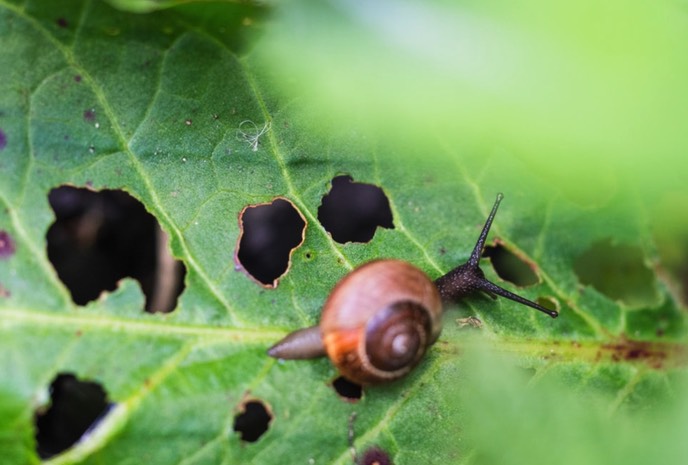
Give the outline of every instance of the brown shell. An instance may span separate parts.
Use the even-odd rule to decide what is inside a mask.
[[[323,340],[328,356],[343,375],[352,381],[362,384],[373,384],[394,380],[408,373],[419,360],[427,347],[435,342],[441,331],[442,306],[440,296],[436,287],[426,274],[411,264],[402,261],[389,259],[370,262],[353,271],[337,284],[324,306],[320,324]],[[431,328],[430,334],[422,335],[423,346],[418,357],[415,357],[410,365],[391,371],[382,370],[372,365],[366,353],[366,326],[376,312],[401,302],[410,303],[410,307],[426,309],[427,316],[412,317],[414,320],[430,322],[419,326]]]

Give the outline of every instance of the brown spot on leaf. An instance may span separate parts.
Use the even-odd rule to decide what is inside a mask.
[[[606,357],[615,362],[629,362],[642,363],[654,369],[663,369],[667,363],[682,365],[686,363],[687,352],[683,346],[676,344],[642,341],[638,341],[622,338],[617,342],[601,345],[601,357]]]

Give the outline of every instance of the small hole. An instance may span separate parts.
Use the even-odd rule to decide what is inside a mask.
[[[131,277],[138,280],[146,297],[145,310],[167,312],[173,310],[182,291],[185,268],[182,262],[172,257],[166,244],[167,238],[152,215],[148,213],[140,202],[125,192],[118,190],[104,190],[97,192],[88,189],[63,186],[52,190],[49,195],[49,202],[57,218],[47,233],[47,254],[60,279],[69,290],[75,303],[81,306],[98,298],[102,292],[115,290],[119,280],[125,277]]]
[[[560,311],[559,304],[559,302],[555,299],[551,297],[542,296],[537,299],[536,303],[549,310]]]
[[[538,282],[538,278],[533,269],[535,265],[531,265],[516,255],[505,247],[501,243],[497,242],[494,246],[486,246],[483,253],[483,257],[490,258],[493,267],[500,278],[513,284],[521,287],[534,285]]]
[[[94,429],[114,404],[108,403],[106,393],[100,384],[92,382],[78,380],[73,374],[63,373],[58,375],[50,385],[50,406],[46,409],[38,409],[34,418],[36,429],[37,454],[44,459],[51,457],[67,449],[77,442],[85,433]]]
[[[277,287],[278,279],[286,273],[289,267],[292,252],[302,244],[304,239],[306,226],[305,219],[291,202],[283,198],[277,198],[273,202],[245,207],[240,214],[239,220],[241,229],[236,256],[237,265],[244,270],[253,278],[267,287]]]
[[[380,187],[371,184],[357,183],[349,176],[338,176],[333,179],[331,191],[323,197],[321,205],[318,210],[318,219],[335,241],[340,243],[353,242],[367,242],[372,239],[378,226],[390,229],[394,228],[392,214],[388,198]]]
[[[601,293],[614,300],[619,300],[630,306],[643,306],[655,304],[657,299],[654,287],[654,277],[652,271],[645,266],[641,250],[636,247],[624,245],[613,245],[611,239],[605,239],[594,244],[576,259],[573,267],[582,284],[591,285]]]
[[[359,458],[356,465],[394,465],[388,453],[379,447],[374,446],[367,449]]]
[[[332,383],[332,386],[339,396],[344,400],[351,402],[355,402],[359,401],[362,397],[363,392],[362,390],[362,386],[347,379],[342,376],[338,376]]]
[[[242,441],[249,442],[256,442],[267,430],[272,419],[272,415],[262,401],[256,400],[251,400],[242,404],[240,413],[235,416],[234,421],[234,431],[239,433]]]

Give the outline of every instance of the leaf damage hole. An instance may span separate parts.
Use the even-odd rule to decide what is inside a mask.
[[[138,281],[146,298],[145,310],[149,312],[169,312],[175,308],[177,300],[183,289],[183,281],[186,271],[182,262],[175,259],[170,253],[166,235],[160,227],[155,217],[148,212],[140,202],[122,190],[106,190],[96,191],[68,186],[61,186],[50,191],[48,199],[56,218],[47,233],[47,249],[48,257],[60,279],[70,291],[73,301],[78,305],[84,305],[98,298],[102,292],[115,290],[119,280],[130,276]]]
[[[354,182],[352,176],[343,175],[333,178],[331,190],[323,196],[322,202],[318,210],[318,220],[337,243],[355,242],[368,243],[373,237],[378,227],[394,229],[393,219],[389,201],[383,190],[376,185]]]
[[[540,296],[536,301],[536,303],[549,310],[553,310],[559,312],[560,312],[560,305],[558,300],[553,297],[545,296]]]
[[[362,386],[349,380],[343,376],[339,376],[332,381],[332,386],[336,393],[345,401],[354,403],[359,401],[362,398],[363,392]]]
[[[93,431],[115,404],[108,402],[107,394],[101,385],[95,382],[78,380],[72,373],[59,373],[49,387],[50,401],[48,406],[39,407],[36,411],[34,417],[37,453],[43,459],[49,458],[62,452],[70,447]]]
[[[16,249],[13,240],[11,236],[8,232],[4,230],[0,230],[0,259],[6,259],[13,255]]]
[[[246,206],[239,215],[240,232],[235,260],[238,269],[242,269],[252,278],[266,287],[273,288],[278,285],[278,280],[288,271],[291,261],[291,255],[305,240],[306,220],[293,203],[285,198],[279,197],[268,203]]]
[[[242,441],[249,442],[256,442],[268,429],[273,417],[268,407],[262,401],[255,399],[244,402],[240,407],[240,412],[234,418],[234,423],[233,427],[234,431],[239,433]]]
[[[495,271],[500,278],[517,286],[525,287],[537,284],[539,280],[537,274],[535,273],[536,265],[527,261],[510,250],[501,242],[497,240],[493,245],[489,245],[484,248],[483,257],[489,258]]]
[[[631,307],[640,307],[652,305],[656,303],[657,298],[652,271],[645,265],[642,251],[637,247],[626,245],[613,244],[610,237],[593,244],[576,259],[573,266],[574,270],[582,284],[591,286],[601,293],[614,300],[620,301]]]

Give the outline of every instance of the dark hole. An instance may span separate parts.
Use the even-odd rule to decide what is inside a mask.
[[[359,458],[356,465],[394,465],[388,453],[379,447],[373,446],[366,450]]]
[[[333,387],[339,396],[348,401],[352,402],[356,402],[362,398],[362,386],[351,381],[347,379],[342,376],[338,376],[332,383]]]
[[[489,257],[496,272],[503,280],[508,281],[518,286],[528,286],[538,283],[538,278],[531,267],[525,262],[499,243],[493,246],[486,246],[483,253],[483,257]]]
[[[354,182],[350,176],[337,176],[332,181],[332,187],[329,193],[323,197],[321,205],[318,210],[318,219],[335,241],[340,243],[353,242],[367,242],[372,239],[378,226],[390,229],[394,227],[389,201],[381,188],[374,185]]]
[[[98,192],[66,186],[51,190],[48,199],[56,217],[55,223],[49,228],[47,235],[47,254],[60,279],[69,290],[75,303],[81,306],[98,298],[101,292],[116,290],[118,281],[126,276],[138,280],[146,297],[146,310],[167,312],[173,310],[182,291],[185,268],[182,262],[173,259],[166,244],[166,236],[159,227],[156,219],[146,211],[142,204],[125,192],[117,190],[103,190]]]
[[[235,416],[234,423],[234,430],[240,434],[241,440],[248,442],[256,442],[267,430],[272,417],[262,402],[253,400],[246,402],[243,406],[242,412]]]
[[[56,455],[75,444],[86,432],[93,430],[114,404],[108,403],[106,393],[99,383],[78,380],[74,375],[66,373],[58,375],[50,385],[50,394],[51,400],[49,408],[44,411],[37,411],[35,415],[37,454],[44,459]]]
[[[574,261],[574,270],[583,285],[591,285],[600,292],[612,299],[621,301],[630,306],[643,306],[655,304],[657,296],[654,287],[654,277],[652,271],[645,266],[641,250],[637,247],[622,245],[613,245],[610,239],[605,239],[594,244]]]
[[[542,296],[537,299],[536,303],[537,303],[545,308],[549,310],[552,310],[559,311],[559,305],[556,299],[555,299],[551,297],[546,297]]]
[[[240,223],[241,231],[237,255],[238,265],[258,281],[269,287],[277,286],[277,280],[288,270],[291,252],[302,243],[306,224],[304,219],[292,203],[284,199],[278,198],[271,203],[245,207],[240,216]]]

